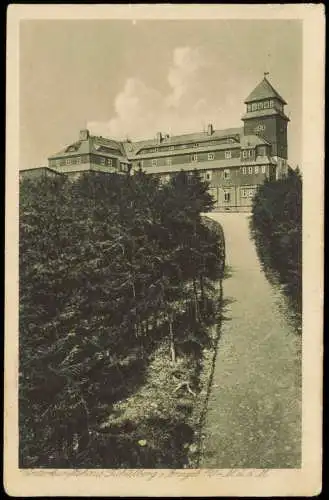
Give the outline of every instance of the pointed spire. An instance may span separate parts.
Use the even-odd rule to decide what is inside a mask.
[[[273,87],[265,76],[270,73],[266,72],[264,74],[264,78],[256,87],[250,94],[244,102],[247,103],[253,102],[261,100],[266,99],[276,98],[284,104],[288,104],[286,102]]]

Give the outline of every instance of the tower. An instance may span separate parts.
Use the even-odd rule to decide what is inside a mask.
[[[287,160],[288,155],[287,132],[287,126],[289,119],[285,114],[284,107],[287,103],[272,86],[266,77],[268,73],[264,73],[264,78],[249,95],[245,101],[246,107],[246,112],[242,118],[244,125],[244,135],[258,135],[262,137],[271,144],[271,156],[281,162],[281,160]]]

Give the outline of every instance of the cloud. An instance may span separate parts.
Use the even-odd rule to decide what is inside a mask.
[[[219,65],[218,61],[214,61],[199,47],[190,47],[186,46],[175,48],[172,55],[172,61],[167,73],[167,80],[169,87],[169,92],[163,93],[135,77],[128,77],[122,90],[116,97],[114,103],[115,115],[106,122],[90,122],[86,125],[94,134],[107,136],[120,139],[127,137],[138,139],[153,137],[157,131],[174,134],[202,130],[209,122],[223,127],[237,126],[240,122],[228,123],[230,117],[237,118],[232,107],[237,98],[236,93],[234,99],[229,89],[236,91],[236,86],[224,78],[220,78]],[[232,112],[227,116],[223,115],[222,100],[226,96],[226,108],[229,103]],[[238,116],[242,115],[241,101],[238,101]]]

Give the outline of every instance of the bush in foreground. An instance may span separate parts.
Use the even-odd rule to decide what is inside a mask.
[[[154,354],[161,352],[165,367],[190,362],[189,384],[196,383],[202,349],[210,341],[206,326],[215,320],[216,308],[213,285],[222,275],[223,267],[219,235],[203,224],[200,213],[211,210],[212,200],[198,175],[177,174],[168,185],[161,186],[156,179],[139,172],[131,178],[118,175],[86,174],[73,184],[64,178],[22,182],[20,192],[20,466],[25,467],[144,467],[172,461],[161,449],[161,439],[156,440],[159,451],[151,450],[145,443],[141,424],[136,433],[136,421],[121,407],[119,421],[113,422],[117,403],[128,401],[150,384],[150,378],[156,377]],[[169,418],[170,443],[182,423],[176,413]],[[156,435],[167,416],[151,416],[149,428]],[[180,381],[179,376],[173,379],[173,392]],[[145,409],[150,400],[145,398]]]
[[[276,272],[296,311],[300,316],[302,311],[302,179],[298,170],[294,171],[290,170],[288,176],[280,180],[265,182],[259,189],[254,199],[252,211],[252,226],[261,256],[267,265]]]

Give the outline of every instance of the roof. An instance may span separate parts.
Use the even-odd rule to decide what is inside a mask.
[[[53,169],[47,166],[36,166],[38,167],[33,167],[19,170],[19,174],[23,174],[26,172],[39,171],[37,172],[45,171],[54,173],[60,175],[60,173]]]
[[[237,127],[220,130],[213,130],[212,134],[208,135],[207,131],[201,132],[178,135],[166,136],[165,134],[163,137],[161,143],[159,143],[157,138],[139,141],[129,142],[124,142],[124,147],[128,156],[132,155],[132,156],[142,149],[148,147],[156,147],[162,145],[172,145],[206,141],[227,137],[239,136],[244,132],[242,127],[235,128]],[[239,140],[240,136],[235,138]]]
[[[279,100],[284,104],[288,104],[285,101],[269,82],[265,76],[264,78],[256,87],[250,94],[244,102],[247,103],[269,98],[275,98]]]
[[[85,154],[90,154],[90,153],[114,156],[119,157],[126,160],[126,156],[124,148],[122,143],[117,141],[99,136],[90,136],[85,140],[80,140],[72,143],[56,153],[48,157],[50,159],[68,157]]]
[[[235,143],[231,144],[223,144],[211,146],[210,145],[204,146],[201,145],[197,147],[193,147],[181,149],[177,149],[173,151],[167,151],[149,152],[145,151],[145,153],[138,154],[135,156],[128,156],[132,160],[138,160],[150,158],[173,157],[177,155],[178,156],[192,154],[196,154],[204,152],[210,152],[222,150],[240,149],[241,146],[240,143]]]

